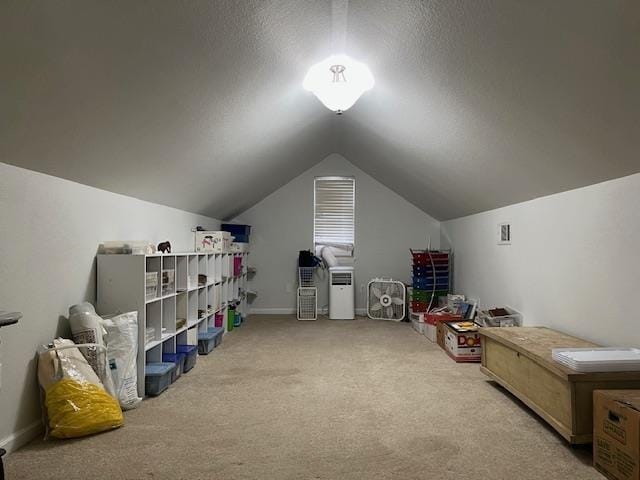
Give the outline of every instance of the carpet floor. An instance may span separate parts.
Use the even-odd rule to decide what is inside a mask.
[[[124,428],[82,439],[66,441],[34,441],[6,458],[7,480],[30,479],[258,479],[262,480],[339,479],[408,479],[503,480],[603,479],[592,467],[589,448],[573,448],[515,398],[480,374],[477,364],[456,364],[437,346],[412,330],[410,325],[367,320],[300,322],[289,316],[252,316],[246,324],[226,336],[221,346],[208,356],[199,356],[197,366],[161,396],[146,400],[140,408],[126,413]]]

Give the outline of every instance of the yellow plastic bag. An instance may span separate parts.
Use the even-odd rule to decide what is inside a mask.
[[[40,351],[38,365],[38,379],[44,393],[43,404],[46,435],[58,438],[76,438],[123,426],[124,420],[118,400],[109,394],[105,389],[101,379],[95,372],[78,348],[91,348],[93,353],[100,362],[106,362],[106,347],[95,344],[85,344],[77,345],[67,339],[56,339],[51,345]]]
[[[74,438],[97,433],[122,426],[124,422],[123,416],[118,402],[101,387],[95,384],[78,382],[70,379],[63,379],[51,385],[45,392],[45,404],[47,411],[50,435],[57,438]]]

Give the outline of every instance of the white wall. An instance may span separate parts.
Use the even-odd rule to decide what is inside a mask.
[[[455,257],[454,283],[458,292],[479,298],[484,306],[509,305],[523,312],[526,324],[548,326],[605,345],[640,345],[640,334],[636,302],[640,280],[640,174],[626,177],[442,223],[442,244],[453,246]],[[499,222],[512,222],[512,246],[497,246],[497,226]]]
[[[366,308],[366,298],[364,289],[369,280],[377,276],[391,277],[405,281],[410,280],[410,257],[409,248],[425,248],[431,236],[433,248],[439,245],[440,227],[438,222],[362,171],[338,154],[332,154],[239,216],[235,221],[252,225],[252,246],[251,263],[258,268],[252,285],[259,293],[252,306],[255,313],[287,313],[295,311],[296,270],[298,250],[313,248],[313,181],[315,176],[354,176],[356,180],[355,274],[357,287],[356,308]],[[327,305],[326,278],[317,278],[323,287],[319,292],[319,305]]]
[[[40,411],[35,373],[35,351],[38,346],[67,331],[65,317],[69,305],[84,301],[93,301],[95,297],[95,255],[99,243],[105,240],[142,239],[155,242],[170,240],[175,251],[193,250],[192,227],[198,224],[217,229],[220,223],[213,219],[120,195],[0,163],[0,309],[22,311],[24,316],[19,325],[0,329],[0,360],[3,364],[0,394],[0,446],[12,448],[28,439],[39,430]]]

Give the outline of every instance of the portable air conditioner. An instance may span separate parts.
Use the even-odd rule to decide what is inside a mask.
[[[337,266],[329,268],[329,319],[355,319],[354,294],[354,268],[346,266]]]

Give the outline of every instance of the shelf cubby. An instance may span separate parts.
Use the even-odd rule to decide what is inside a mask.
[[[188,322],[188,326],[192,326],[195,325],[198,319],[198,290],[188,292],[188,314],[187,318]]]
[[[186,292],[176,294],[176,316],[175,314],[176,322],[176,329],[177,331],[187,326],[188,318],[188,293]],[[184,320],[184,326],[178,327],[179,320]]]
[[[191,290],[198,288],[198,255],[188,255],[188,289]]]
[[[152,348],[147,351],[146,350],[145,359],[145,363],[160,362],[162,361],[162,346],[161,344],[157,344]]]
[[[188,290],[188,257],[184,255],[177,255],[176,258],[176,274],[175,278],[176,282],[176,292],[182,292]]]
[[[153,343],[161,340],[162,322],[162,313],[161,309],[162,303],[161,301],[154,301],[154,302],[146,304],[145,308],[146,312],[145,315],[146,323],[144,332],[145,344],[146,347],[150,347]],[[153,336],[147,334],[147,330],[149,330],[153,329]]]
[[[165,298],[162,301],[162,339],[166,338],[166,335],[171,334],[175,334],[176,330],[176,296]]]

